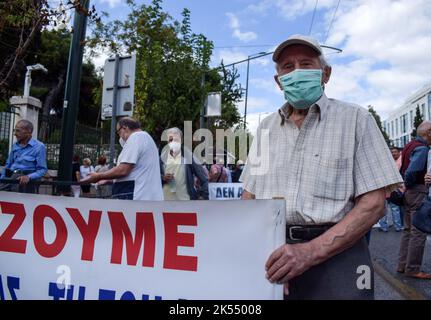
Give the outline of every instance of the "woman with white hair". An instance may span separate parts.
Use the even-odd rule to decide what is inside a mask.
[[[90,173],[95,172],[95,170],[93,166],[91,164],[91,160],[88,158],[84,158],[83,161],[83,165],[80,166],[80,170],[81,180],[85,180]],[[89,184],[84,184],[86,185],[81,185],[81,186],[83,197],[90,197],[90,189],[91,185]]]

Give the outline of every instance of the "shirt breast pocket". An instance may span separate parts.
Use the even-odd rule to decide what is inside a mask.
[[[35,157],[28,155],[26,155],[22,157],[22,163],[26,166],[27,166],[31,167],[35,165]]]
[[[321,158],[323,159],[315,159],[315,165],[317,166],[316,181],[313,195],[316,197],[335,200],[345,200],[347,192],[348,171],[348,159],[344,158],[327,159]]]

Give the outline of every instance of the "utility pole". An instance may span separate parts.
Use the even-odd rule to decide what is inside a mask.
[[[201,106],[200,119],[200,129],[206,128],[205,127],[205,101],[203,101]],[[204,90],[205,82],[205,72],[202,76],[201,85],[202,90]]]
[[[61,139],[59,160],[58,181],[70,181],[72,178],[72,162],[74,142],[75,128],[79,105],[80,87],[81,79],[82,63],[86,30],[87,18],[86,12],[88,12],[90,0],[81,0],[81,8],[75,8],[73,34],[70,47],[66,83],[65,94],[63,106]]]

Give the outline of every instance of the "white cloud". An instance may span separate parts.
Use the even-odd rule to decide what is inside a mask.
[[[108,3],[111,9],[112,8],[113,8],[121,4],[121,0],[99,0],[101,4],[106,3]]]
[[[247,59],[247,54],[244,53],[236,49],[222,49],[224,50],[220,50],[216,56],[215,63],[217,65],[219,64],[222,59],[224,63],[224,65]]]
[[[243,42],[249,42],[253,40],[257,39],[257,34],[254,32],[248,31],[250,32],[242,32],[238,29],[234,29],[236,30],[233,30],[233,37],[238,39]]]
[[[232,30],[232,35],[233,37],[238,39],[242,42],[249,42],[253,40],[257,39],[257,35],[255,32],[249,31],[245,31],[245,32],[240,30],[240,24],[239,20],[236,15],[230,12],[229,12],[225,14],[229,19],[229,26]]]
[[[431,2],[427,0],[406,0],[398,1],[382,0],[378,1],[363,0],[341,6],[332,27],[330,35],[326,44],[344,49],[343,53],[336,58],[343,57],[353,61],[346,64],[334,64],[333,69],[333,75],[327,90],[336,98],[347,99],[365,106],[369,104],[373,105],[383,119],[392,111],[403,104],[410,95],[431,80],[427,70],[431,70],[431,60],[428,55],[431,50]]]
[[[277,108],[277,106],[274,106],[272,101],[268,99],[260,97],[254,97],[249,95],[247,99],[247,114],[252,113],[266,112],[273,109]],[[239,111],[243,114],[245,109],[245,97],[242,102],[240,102],[237,106]]]
[[[247,115],[247,127],[251,134],[254,136],[256,135],[257,128],[262,120],[271,114],[273,112],[260,112],[258,113],[251,113]]]
[[[281,91],[277,85],[275,81],[276,80],[271,79],[253,78],[255,79],[250,79],[250,84],[254,87],[261,90],[264,90],[272,94],[276,94],[281,95]]]

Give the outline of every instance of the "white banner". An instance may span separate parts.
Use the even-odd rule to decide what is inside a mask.
[[[283,286],[269,283],[265,276],[265,263],[271,252],[285,242],[285,200],[213,201],[174,201],[154,202],[73,198],[0,192],[0,299],[135,299],[139,300],[214,299],[283,299]]]
[[[209,200],[230,200],[241,199],[241,197],[243,190],[243,184],[241,183],[209,183],[208,187],[209,191]]]

